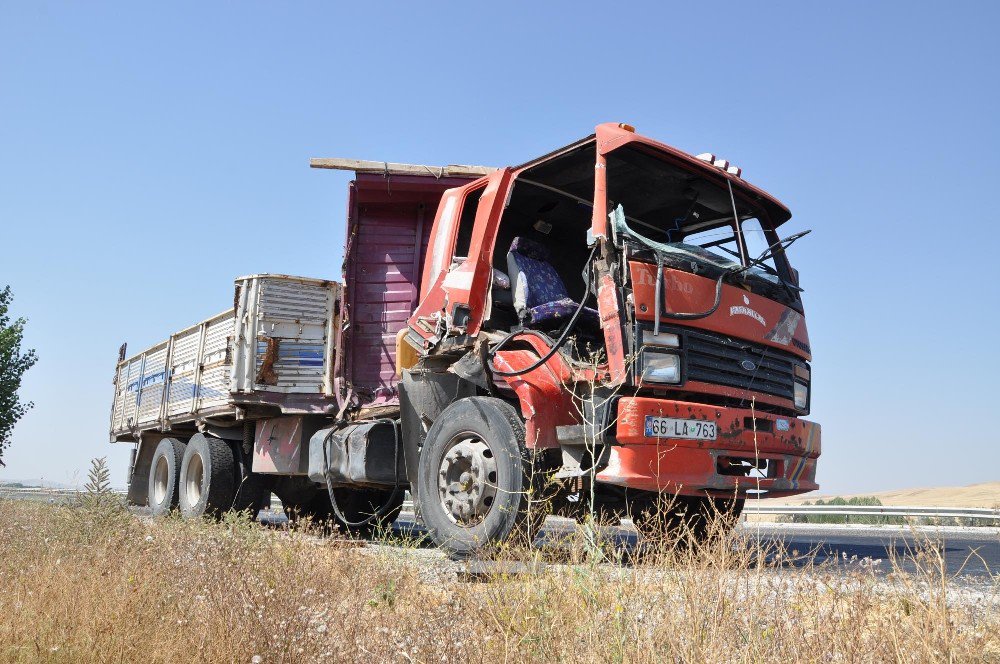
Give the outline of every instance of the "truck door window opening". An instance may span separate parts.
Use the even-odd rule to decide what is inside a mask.
[[[524,237],[548,246],[551,251],[550,262],[564,283],[570,298],[577,302],[586,295],[581,274],[588,256],[587,233],[591,223],[591,209],[588,202],[593,199],[595,145],[588,143],[548,161],[521,171],[513,182],[513,188],[499,225],[493,253],[493,267],[503,271],[507,270],[507,255],[514,238]],[[550,187],[558,191],[549,190],[538,184]]]
[[[474,224],[479,203],[486,186],[484,184],[476,189],[467,193],[463,202],[457,231],[455,248],[453,254],[455,259],[467,259],[473,233]]]
[[[768,249],[777,239],[776,234],[766,232],[758,218],[741,221],[741,229],[749,257],[758,257]],[[750,268],[754,270],[760,270],[775,278],[779,275],[778,267],[773,256],[767,258],[759,264],[759,268]]]

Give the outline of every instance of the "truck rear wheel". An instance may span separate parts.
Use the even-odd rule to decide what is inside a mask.
[[[391,489],[355,488],[342,487],[332,489],[338,508],[347,521],[343,521],[333,511],[328,493],[325,503],[336,523],[349,535],[361,538],[371,538],[381,530],[389,527],[398,517],[404,501],[404,491]],[[381,515],[361,524],[380,510],[384,510]]]
[[[273,478],[267,475],[250,472],[241,479],[237,473],[232,510],[239,512],[248,512],[250,519],[256,519],[260,511],[269,507],[271,492],[273,484]]]
[[[307,518],[317,525],[324,525],[336,524],[343,533],[360,538],[370,538],[380,530],[389,527],[397,518],[402,508],[404,494],[402,490],[366,488],[338,487],[333,489],[338,508],[346,521],[337,516],[333,509],[328,490],[324,488],[317,489],[311,497],[289,504],[286,508],[286,516],[293,522]],[[376,518],[368,519],[381,509],[383,513]]]
[[[207,514],[217,514],[232,508],[235,491],[235,465],[233,451],[227,441],[197,433],[188,442],[180,469],[179,494],[179,504],[182,515],[187,518],[195,518]]]
[[[151,462],[148,480],[148,504],[154,516],[161,516],[167,514],[178,505],[178,480],[185,450],[185,445],[179,440],[172,438],[165,438],[160,441],[155,450]]]
[[[525,426],[513,406],[496,398],[468,397],[457,401],[444,410],[429,429],[420,456],[418,474],[418,495],[422,517],[435,543],[455,558],[470,557],[489,545],[503,541],[521,526],[531,531],[528,511],[532,472],[531,458],[525,444]]]

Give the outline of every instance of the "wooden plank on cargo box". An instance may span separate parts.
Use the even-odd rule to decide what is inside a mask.
[[[455,165],[437,166],[339,158],[314,158],[309,161],[312,168],[317,168],[354,171],[358,173],[367,173],[391,175],[411,175],[432,176],[437,178],[446,177],[480,177],[495,172],[496,168],[484,166],[466,165]]]

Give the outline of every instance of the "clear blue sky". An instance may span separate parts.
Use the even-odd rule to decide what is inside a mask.
[[[843,492],[923,485],[967,484],[998,479],[998,294],[996,260],[1000,158],[996,27],[1000,22],[996,3],[727,3],[468,3],[461,9],[437,3],[354,3],[365,9],[338,9],[335,3],[60,3],[0,1],[0,282],[14,287],[16,313],[30,318],[25,339],[41,358],[26,377],[23,394],[37,404],[18,426],[0,478],[81,479],[91,457],[109,455],[116,484],[123,484],[129,446],[106,444],[116,350],[125,339],[134,352],[228,305],[237,274],[273,272],[340,278],[347,174],[308,169],[312,156],[337,156],[420,163],[516,164],[589,133],[599,121],[627,121],[654,137],[693,153],[712,151],[743,167],[745,177],[785,200],[795,215],[784,231],[815,229],[791,251],[802,276],[814,358],[813,418],[825,427],[819,477],[825,491]]]

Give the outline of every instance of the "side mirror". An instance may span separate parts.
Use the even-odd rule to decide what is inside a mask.
[[[794,268],[790,268],[790,277],[793,285],[800,288],[800,280],[799,271]]]

